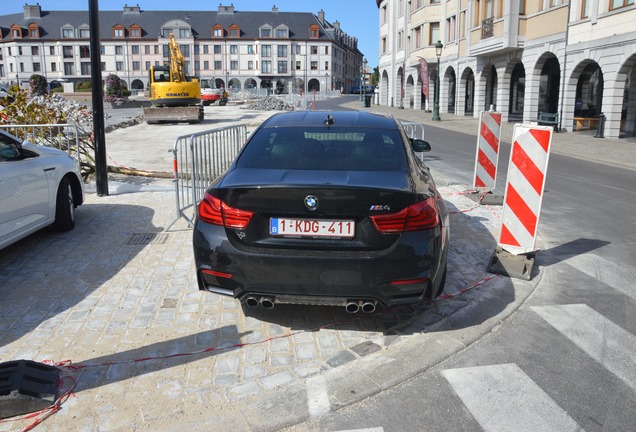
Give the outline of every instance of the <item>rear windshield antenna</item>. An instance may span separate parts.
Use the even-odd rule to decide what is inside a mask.
[[[324,124],[327,125],[332,125],[334,124],[334,120],[332,116],[328,114],[324,121]]]

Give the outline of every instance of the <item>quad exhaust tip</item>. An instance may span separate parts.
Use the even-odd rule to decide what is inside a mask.
[[[376,302],[366,301],[367,302],[357,301],[348,301],[344,309],[349,313],[356,313],[360,311],[367,313],[371,313],[375,312],[376,308]]]

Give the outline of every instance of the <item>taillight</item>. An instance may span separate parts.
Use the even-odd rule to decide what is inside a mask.
[[[370,218],[380,233],[399,233],[409,231],[416,231],[434,228],[438,223],[438,217],[434,197],[429,197],[428,199],[415,203],[396,213],[371,216]]]
[[[198,215],[199,219],[207,223],[223,226],[227,228],[234,228],[243,229],[247,227],[253,215],[253,212],[233,208],[224,203],[218,198],[206,193],[198,208]]]

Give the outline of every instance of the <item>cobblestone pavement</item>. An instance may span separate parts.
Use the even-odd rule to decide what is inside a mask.
[[[521,304],[540,280],[520,281],[491,275],[485,270],[495,248],[501,207],[479,206],[462,194],[466,185],[449,185],[438,175],[438,184],[451,209],[451,249],[445,298],[423,305],[352,315],[339,308],[278,306],[271,311],[253,310],[245,314],[236,300],[197,291],[191,243],[192,231],[182,219],[175,222],[175,193],[170,179],[109,175],[110,195],[98,197],[89,185],[85,204],[77,210],[77,228],[64,234],[45,229],[0,252],[0,361],[15,359],[71,361],[81,369],[66,374],[78,381],[73,395],[58,412],[37,427],[42,431],[214,430],[225,431],[275,431],[375,394],[428,368],[490,331]],[[128,165],[150,170],[160,169],[173,140],[184,132],[184,127],[138,125],[107,133],[108,155]],[[251,113],[205,107],[218,116],[207,125],[240,121],[257,123],[272,113]],[[0,431],[23,429],[30,421],[0,423]],[[145,166],[144,160],[157,156],[157,161]]]

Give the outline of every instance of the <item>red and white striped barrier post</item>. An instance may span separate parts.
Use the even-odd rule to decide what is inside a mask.
[[[477,147],[473,183],[473,188],[485,189],[490,191],[495,189],[499,153],[502,113],[490,112],[481,112],[479,134],[477,141]]]
[[[503,206],[501,229],[496,256],[491,267],[494,273],[504,273],[511,276],[516,276],[529,280],[534,259],[535,243],[538,226],[552,139],[553,129],[547,126],[526,125],[518,124],[515,126]],[[515,260],[510,255],[520,258]]]

